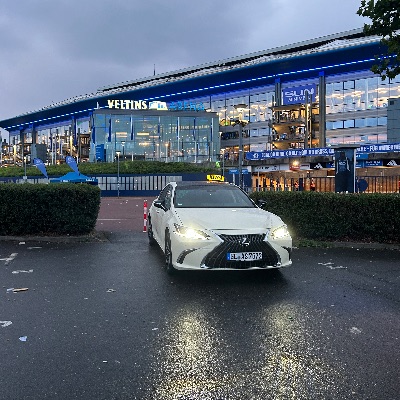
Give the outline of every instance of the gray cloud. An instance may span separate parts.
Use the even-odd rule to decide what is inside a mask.
[[[16,1],[0,0],[0,119],[12,117],[77,95],[94,92],[98,87],[152,75],[155,63],[156,74],[249,53],[360,27],[367,21],[356,15],[361,0],[261,0],[235,1],[230,0],[202,1],[172,0],[168,2],[159,0],[96,0],[20,0]]]

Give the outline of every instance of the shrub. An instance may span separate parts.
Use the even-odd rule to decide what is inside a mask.
[[[75,184],[62,183],[49,185],[43,184],[0,184],[0,235],[12,235],[35,234],[42,235],[65,234],[86,234],[91,232],[95,226],[100,206],[100,189],[95,186],[84,184]]]
[[[267,203],[265,208],[281,217],[288,226],[294,237],[319,240],[336,240],[369,241],[392,243],[400,243],[400,195],[379,193],[367,194],[344,194],[301,191],[303,192],[254,192],[250,196],[253,200],[264,199]]]
[[[155,161],[142,161],[137,160],[133,161],[120,161],[119,166],[121,174],[128,174],[181,173],[199,172],[210,173],[220,173],[211,163],[207,165],[182,162],[173,162],[167,163]],[[108,174],[117,174],[118,165],[115,161],[114,163],[83,163],[79,164],[79,171],[85,175]],[[71,171],[71,168],[65,163],[60,165],[52,165],[45,167],[49,176],[61,176]],[[0,168],[0,177],[22,177],[25,173],[24,167],[16,167],[12,166],[7,168]],[[27,176],[37,176],[42,174],[36,167],[30,166],[26,169]]]

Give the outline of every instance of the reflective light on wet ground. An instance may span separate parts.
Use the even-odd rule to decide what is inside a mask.
[[[197,307],[188,306],[167,319],[165,330],[158,339],[163,343],[154,355],[155,361],[154,370],[158,371],[158,375],[148,399],[236,399],[240,400],[249,399],[341,399],[354,398],[355,392],[342,365],[333,365],[327,362],[328,357],[324,357],[330,346],[324,347],[324,337],[313,337],[308,334],[309,318],[306,307],[302,308],[289,304],[278,304],[260,310],[259,321],[245,321],[236,313],[237,322],[229,327],[223,325],[216,315]]]
[[[156,398],[202,398],[206,399],[209,393],[213,393],[220,385],[213,376],[218,367],[218,351],[217,335],[214,328],[202,311],[189,309],[181,310],[169,323],[168,330],[165,334],[165,344],[159,356],[159,367],[163,374],[163,378],[156,390]]]

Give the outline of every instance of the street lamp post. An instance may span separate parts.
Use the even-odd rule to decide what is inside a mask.
[[[120,151],[116,151],[117,159],[117,193],[118,199],[120,196],[120,172],[119,163]]]
[[[225,150],[227,149],[222,149],[222,174],[223,178],[225,174]]]
[[[245,104],[238,104],[234,106],[234,108],[239,111],[239,124],[238,122],[239,128],[239,154],[238,152],[239,159],[238,157],[239,174],[238,179],[239,177],[239,187],[243,189],[243,176],[242,172],[243,158],[243,124],[242,114],[243,110],[248,106]]]
[[[312,133],[310,125],[312,109],[311,111],[312,105],[312,98],[311,93],[307,90],[305,90],[305,135],[304,148],[312,147]],[[309,135],[310,137],[310,143],[309,140]]]
[[[243,176],[242,172],[243,160],[243,138],[242,127],[242,123],[240,120],[239,125],[239,157],[238,161],[239,165],[239,177],[238,175],[239,181],[239,187],[242,188],[243,188]]]
[[[25,183],[27,180],[27,171],[26,173],[27,167],[26,163],[27,161],[27,157],[25,156],[23,157],[24,167],[24,175],[23,179]]]

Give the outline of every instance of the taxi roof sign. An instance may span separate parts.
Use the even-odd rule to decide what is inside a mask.
[[[208,174],[207,177],[207,181],[211,181],[224,182],[225,180],[224,176],[220,175],[212,174]]]

